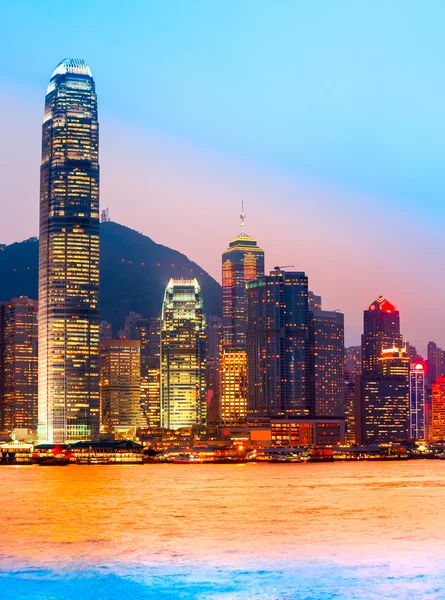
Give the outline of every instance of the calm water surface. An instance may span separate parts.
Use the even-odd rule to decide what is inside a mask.
[[[411,461],[386,463],[274,465],[215,465],[75,466],[63,468],[0,467],[0,599],[55,600],[174,599],[251,600],[428,598],[445,599],[445,461]]]

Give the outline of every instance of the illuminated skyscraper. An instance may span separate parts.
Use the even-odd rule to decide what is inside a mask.
[[[432,384],[432,393],[431,416],[431,439],[434,441],[445,441],[445,377],[438,377],[435,383]]]
[[[380,373],[382,364],[380,360],[382,355],[382,349],[402,346],[402,338],[400,332],[400,328],[399,311],[381,295],[369,307],[369,309],[364,311],[364,332],[362,336],[362,375],[375,374]]]
[[[57,443],[93,439],[99,434],[99,180],[97,100],[94,83],[90,69],[83,60],[66,58],[54,70],[47,89],[43,127],[40,197],[39,314],[39,385],[38,400],[39,439]]]
[[[410,360],[405,348],[389,348],[382,351],[379,370],[381,374],[373,376],[369,375],[363,380],[364,408],[364,443],[384,443],[406,441],[409,437],[409,370]]]
[[[37,302],[26,297],[21,297],[2,304],[0,319],[0,430],[11,430],[15,428],[25,428],[36,431],[37,427],[37,387],[38,383],[37,316]]]
[[[264,252],[257,244],[256,240],[246,234],[244,222],[245,216],[242,212],[241,217],[241,233],[230,242],[229,248],[222,253],[222,283],[223,305],[223,331],[222,338],[223,348],[228,347],[245,348],[246,340],[246,324],[247,320],[246,303],[246,284],[264,275]]]
[[[311,372],[312,394],[312,412],[314,417],[345,417],[344,348],[344,317],[343,313],[320,310],[315,310],[311,313],[310,322]]]
[[[201,431],[206,425],[206,329],[201,290],[197,280],[177,280],[171,279],[166,287],[161,320],[161,421],[163,428],[176,429],[186,427]]]
[[[140,340],[105,340],[100,343],[100,390],[101,412],[101,427],[103,431],[112,433],[122,428],[135,428],[145,425],[142,418],[141,397]]]
[[[151,430],[155,430],[161,428],[160,407],[160,360],[159,356],[146,357],[141,357],[141,405],[144,418],[144,426],[148,426]]]
[[[258,279],[247,284],[247,311],[248,315],[247,328],[248,402],[248,413],[253,416],[308,416],[310,409],[310,351],[308,297],[308,279],[304,272],[285,272],[277,268],[267,276]]]
[[[219,411],[220,420],[224,425],[233,426],[243,423],[245,421],[247,412],[247,358],[245,350],[233,348],[231,349],[227,348],[222,355],[220,370],[220,381],[221,389]]]
[[[423,439],[425,436],[425,367],[423,362],[417,362],[411,365],[410,374],[410,439]]]

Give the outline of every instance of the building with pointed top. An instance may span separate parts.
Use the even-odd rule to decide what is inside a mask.
[[[99,131],[95,85],[90,68],[83,60],[66,58],[54,70],[47,89],[42,131],[42,152],[40,186],[39,300],[38,317],[38,402],[39,440],[51,443],[60,443],[94,439],[99,435],[100,410],[99,399]]]
[[[264,275],[264,252],[258,245],[255,239],[245,233],[245,214],[241,213],[241,232],[230,242],[229,247],[222,253],[222,272],[223,320],[222,343],[223,348],[230,347],[245,348],[246,342],[246,324],[247,320],[246,303],[246,284]]]

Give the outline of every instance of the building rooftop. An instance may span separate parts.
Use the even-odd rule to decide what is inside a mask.
[[[57,75],[63,75],[67,73],[73,73],[82,75],[86,75],[92,77],[92,73],[89,66],[87,64],[83,59],[69,58],[65,58],[59,63],[53,72],[51,79]]]

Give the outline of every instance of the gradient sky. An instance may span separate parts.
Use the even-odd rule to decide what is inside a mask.
[[[220,254],[237,231],[241,200],[245,201],[247,231],[265,248],[267,268],[288,263],[308,273],[311,288],[323,296],[324,308],[345,311],[347,344],[358,343],[362,325],[362,311],[377,295],[384,294],[400,309],[404,338],[423,348],[430,338],[445,346],[443,257],[444,253],[445,141],[445,3],[441,0],[314,0],[218,2],[209,0],[59,2],[0,0],[0,70],[2,129],[0,148],[0,242],[8,243],[37,234],[41,120],[46,86],[54,66],[66,56],[83,57],[91,66],[98,91],[101,153],[101,204],[109,206],[112,219],[141,231],[157,241],[182,251],[220,280]]]

